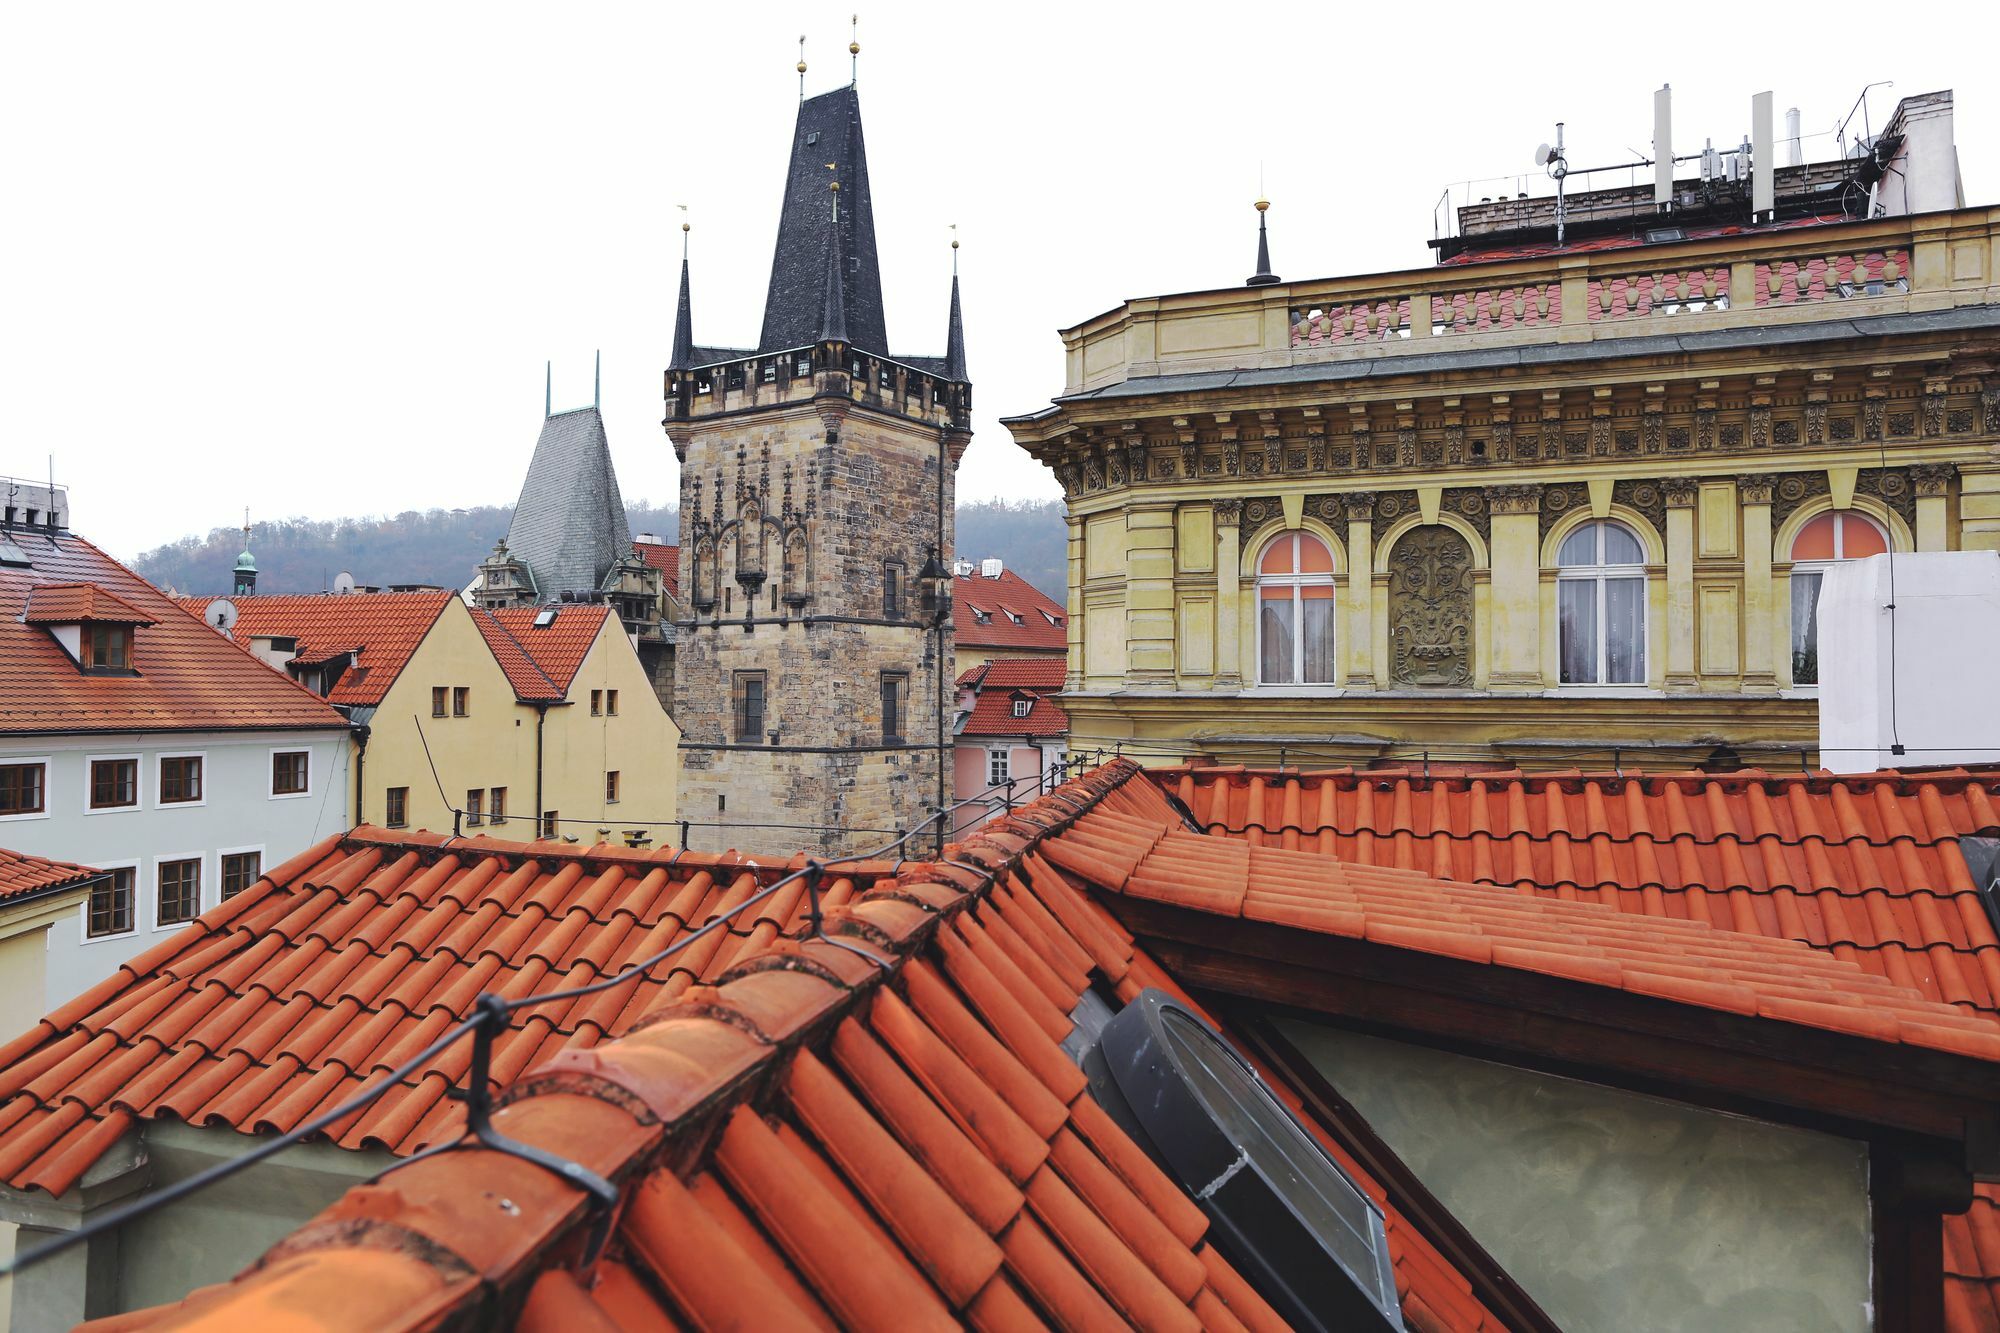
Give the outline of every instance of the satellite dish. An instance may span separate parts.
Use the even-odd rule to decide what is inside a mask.
[[[333,584],[333,593],[337,595],[347,595],[353,593],[356,585],[354,577],[350,572],[343,571],[335,577]]]
[[[238,607],[230,599],[218,597],[210,602],[204,613],[204,620],[214,628],[226,634],[230,634],[240,614]]]
[[[1542,166],[1547,164],[1552,155],[1551,145],[1545,142],[1538,145],[1534,154],[1535,165]]]

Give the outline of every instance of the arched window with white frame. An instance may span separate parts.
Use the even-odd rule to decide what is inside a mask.
[[[1596,519],[1580,526],[1566,537],[1557,552],[1560,641],[1560,682],[1565,685],[1638,685],[1646,681],[1647,594],[1644,547],[1637,535],[1622,523]]]
[[[1855,511],[1828,511],[1807,522],[1793,539],[1790,554],[1793,565],[1790,584],[1792,633],[1790,638],[1793,685],[1817,685],[1819,678],[1819,657],[1817,604],[1826,569],[1839,562],[1888,552],[1891,543],[1883,529],[1871,519]]]
[[[1257,568],[1258,683],[1265,685],[1326,685],[1336,683],[1335,635],[1336,607],[1332,553],[1325,543],[1311,534],[1297,532],[1280,534],[1264,547]]]

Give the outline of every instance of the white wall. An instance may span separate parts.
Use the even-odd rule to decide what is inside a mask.
[[[45,815],[0,817],[0,846],[101,868],[136,867],[134,927],[129,933],[93,939],[86,936],[87,902],[49,928],[45,1001],[35,1013],[0,1015],[0,1025],[10,1037],[182,926],[157,924],[156,866],[163,860],[201,857],[201,908],[205,911],[219,903],[222,853],[257,850],[267,871],[308,846],[351,826],[351,738],[344,730],[0,738],[0,763],[43,758],[48,764]],[[88,774],[92,758],[138,757],[138,804],[94,813],[88,809]],[[197,804],[159,804],[159,760],[164,755],[203,754],[203,800]],[[309,791],[303,796],[271,796],[272,753],[298,749],[310,751]]]
[[[1827,569],[1819,602],[1821,763],[1835,772],[1865,772],[1883,768],[2000,761],[2000,698],[1994,687],[1995,662],[2000,662],[2000,553],[1986,551],[1885,554],[1836,564]],[[1905,751],[1899,755],[1891,747],[1899,740]]]

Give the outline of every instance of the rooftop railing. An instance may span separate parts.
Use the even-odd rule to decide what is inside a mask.
[[[1979,208],[1946,213],[1795,227],[1622,248],[1586,249],[1342,278],[1138,299],[1065,332],[1068,392],[1157,375],[1400,356],[1473,347],[1595,340],[1688,331],[2000,303],[2000,208]]]

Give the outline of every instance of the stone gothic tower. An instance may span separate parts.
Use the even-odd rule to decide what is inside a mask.
[[[759,346],[748,350],[694,344],[688,266],[684,254],[673,356],[665,377],[665,427],[681,463],[682,588],[693,617],[678,623],[673,713],[683,733],[680,807],[695,847],[809,847],[844,854],[879,845],[949,801],[952,632],[948,606],[956,466],[970,438],[971,400],[954,272],[945,356],[890,355],[858,98],[852,85],[800,103]],[[700,822],[808,827],[699,827]]]

